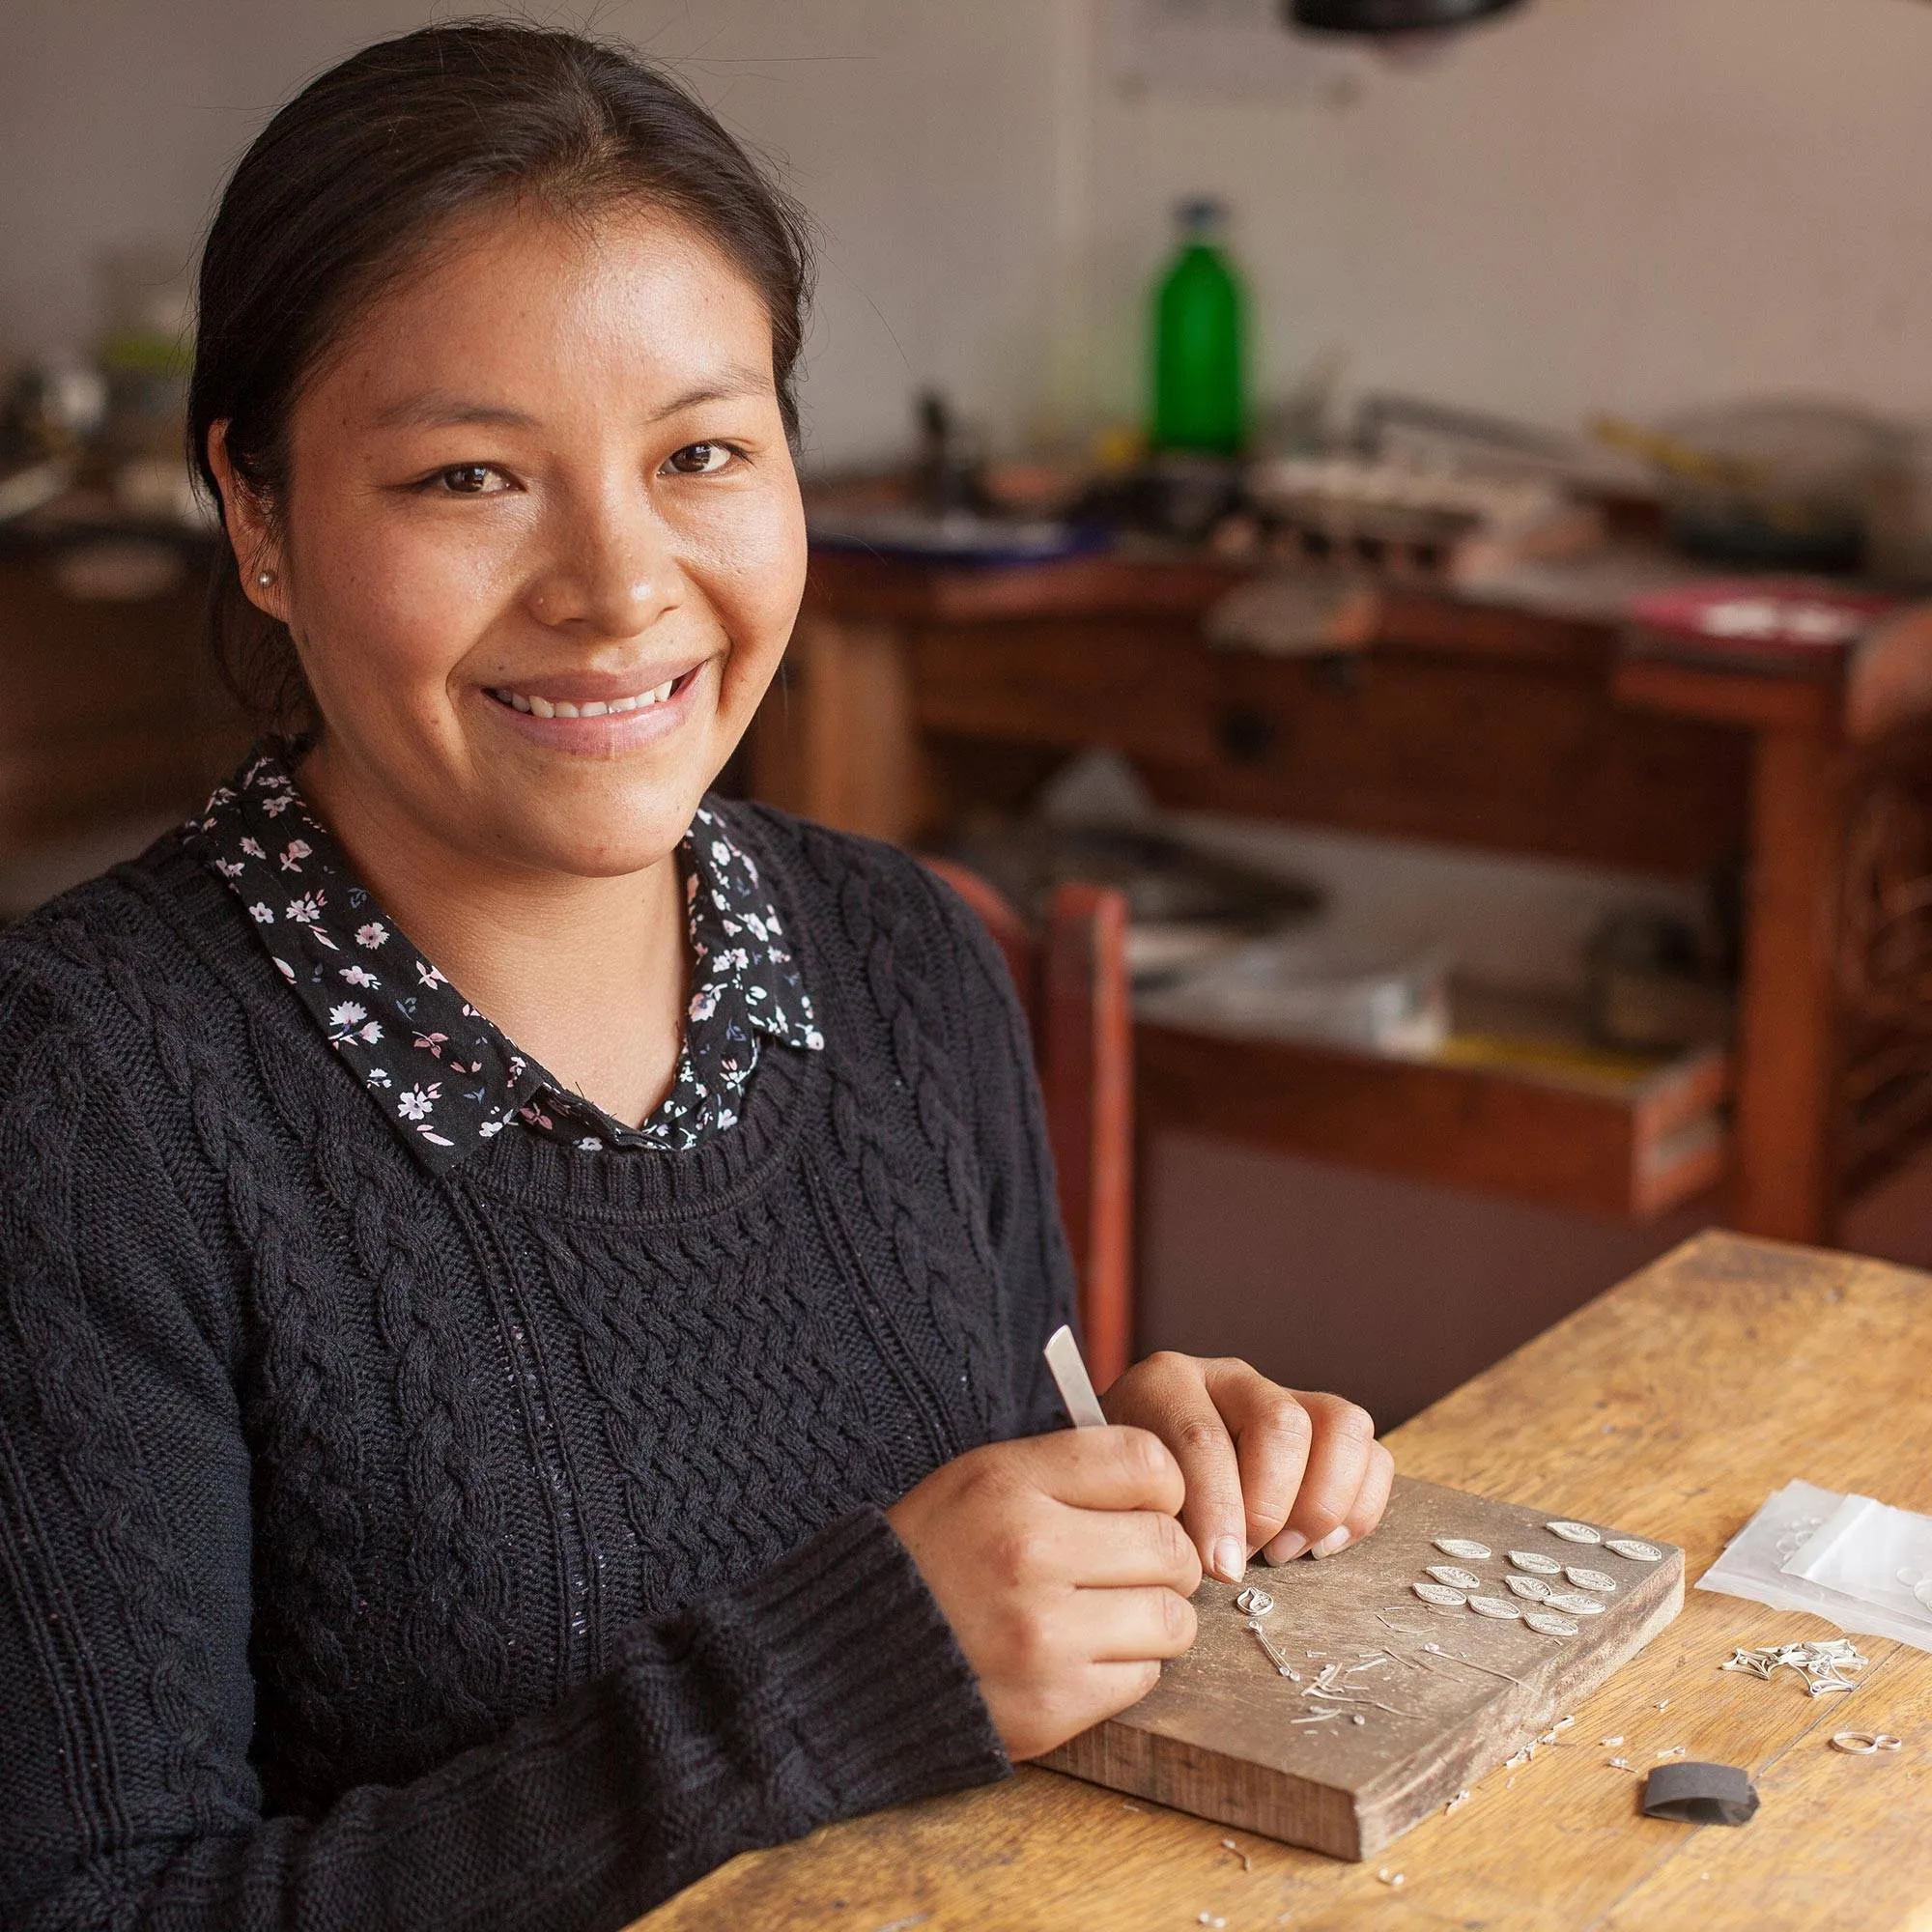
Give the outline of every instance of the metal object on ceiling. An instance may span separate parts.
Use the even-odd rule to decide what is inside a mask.
[[[1432,33],[1460,27],[1520,6],[1523,0],[1280,0],[1282,18],[1293,26],[1322,32],[1374,36]]]

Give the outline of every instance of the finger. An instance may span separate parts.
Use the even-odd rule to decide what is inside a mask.
[[[1180,1509],[1184,1494],[1183,1472],[1159,1437],[1146,1429],[1123,1426],[1061,1431],[1011,1445],[1024,1473],[1041,1492],[1063,1503],[1085,1510],[1156,1511],[1172,1515]]]
[[[1056,1577],[1080,1588],[1108,1589],[1138,1586],[1162,1586],[1188,1598],[1201,1583],[1202,1568],[1195,1546],[1173,1515],[1162,1512],[1090,1510],[1052,1505],[1054,1513],[1044,1532]]]
[[[1288,1529],[1305,1536],[1310,1552],[1318,1556],[1333,1555],[1354,1539],[1348,1517],[1368,1472],[1374,1441],[1374,1422],[1365,1410],[1333,1395],[1297,1391],[1297,1398],[1310,1415],[1313,1435],[1301,1487],[1289,1517]]]
[[[1245,1571],[1249,1546],[1245,1539],[1240,1471],[1233,1439],[1206,1382],[1205,1370],[1217,1366],[1163,1350],[1139,1367],[1146,1379],[1136,1395],[1139,1419],[1156,1432],[1177,1460],[1186,1489],[1179,1519],[1199,1550],[1205,1570],[1230,1582],[1239,1581]]]
[[[1354,1501],[1344,1520],[1351,1542],[1360,1540],[1375,1529],[1384,1513],[1392,1488],[1395,1464],[1391,1452],[1379,1441],[1371,1444],[1368,1468]]]
[[[1197,1626],[1195,1609],[1186,1599],[1171,1589],[1156,1587],[1077,1591],[1070,1613],[1078,1619],[1080,1647],[1087,1657],[1099,1662],[1130,1662],[1170,1658],[1183,1654],[1195,1640]]]
[[[1244,1361],[1221,1361],[1204,1365],[1208,1389],[1235,1442],[1242,1498],[1245,1548],[1252,1551],[1269,1546],[1284,1528],[1301,1486],[1313,1434],[1309,1413],[1293,1392],[1274,1383]],[[1281,1541],[1287,1552],[1270,1560],[1283,1561],[1301,1552],[1293,1531]]]

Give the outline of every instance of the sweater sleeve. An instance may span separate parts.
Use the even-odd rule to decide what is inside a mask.
[[[832,1819],[999,1776],[1007,1763],[964,1660],[901,1545],[876,1512],[839,1520],[751,1583],[628,1633],[612,1664],[559,1704],[405,1785],[351,1789],[318,1816],[267,1815],[251,1760],[250,1459],[237,1375],[245,1340],[175,1170],[85,1018],[18,987],[0,1007],[0,1662],[7,1733],[0,1754],[0,1922],[17,1929],[156,1927],[289,1932],[505,1927],[611,1932],[739,1851],[790,1838]]]
[[[1078,1326],[1074,1271],[1060,1213],[1056,1181],[1030,1031],[1003,955],[982,922],[950,887],[921,868],[947,924],[949,949],[958,962],[964,1060],[980,1164],[988,1179],[989,1233],[998,1262],[1014,1435],[1039,1434],[1068,1422],[1042,1354],[1047,1338],[1064,1322]]]

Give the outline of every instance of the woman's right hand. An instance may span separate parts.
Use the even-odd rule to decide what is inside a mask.
[[[1135,1427],[1072,1430],[981,1447],[939,1467],[886,1512],[973,1667],[1009,1756],[1016,1761],[1038,1755],[1144,1696],[1158,1679],[1160,1661],[1187,1650],[1197,1626],[1189,1599],[1203,1577],[1198,1552],[1176,1518],[1184,1497],[1180,1468],[1157,1436]]]

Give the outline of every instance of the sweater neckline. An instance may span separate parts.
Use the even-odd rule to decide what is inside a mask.
[[[783,1162],[826,1080],[829,1052],[775,1052],[762,1057],[736,1128],[685,1151],[652,1147],[608,1149],[592,1153],[565,1142],[523,1132],[504,1132],[440,1177],[419,1168],[432,1182],[528,1208],[589,1219],[697,1221],[755,1195]],[[408,1155],[349,1067],[326,1045],[273,971],[240,904],[176,831],[165,835],[141,857],[114,868],[113,875],[168,915],[191,949],[258,1023],[320,1052],[330,1077],[346,1081],[367,1118],[367,1130]],[[794,911],[783,878],[768,876],[768,886],[789,923]]]

